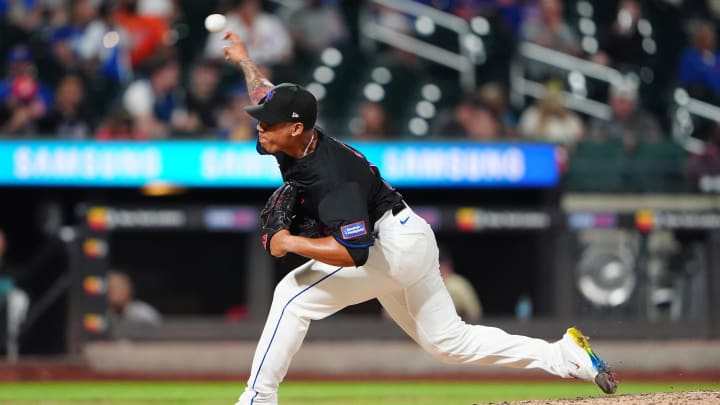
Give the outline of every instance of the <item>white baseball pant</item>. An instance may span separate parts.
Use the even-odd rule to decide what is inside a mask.
[[[406,208],[395,216],[389,210],[375,224],[376,240],[370,251],[367,263],[360,267],[336,267],[312,260],[293,270],[276,286],[270,311],[256,350],[247,387],[235,405],[278,404],[277,392],[280,383],[285,376],[293,357],[303,342],[311,320],[323,319],[348,306],[377,298],[396,323],[425,350],[443,362],[460,364],[497,365],[518,368],[538,368],[562,377],[567,377],[558,346],[540,339],[508,334],[499,328],[465,324],[457,314],[439,273],[438,250],[433,231],[423,218]]]

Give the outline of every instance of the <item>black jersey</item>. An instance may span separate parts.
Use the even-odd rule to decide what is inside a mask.
[[[373,226],[383,213],[402,202],[402,196],[383,180],[377,167],[369,163],[361,153],[349,146],[316,130],[318,134],[317,144],[314,152],[300,159],[293,158],[283,153],[275,153],[284,181],[291,180],[299,184],[300,188],[296,211],[296,215],[306,215],[319,221],[329,229],[336,240],[348,249],[357,266],[363,265],[367,259],[369,247],[374,244]],[[258,142],[258,152],[265,152]]]

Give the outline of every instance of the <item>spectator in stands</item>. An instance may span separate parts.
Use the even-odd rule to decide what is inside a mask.
[[[244,84],[239,84],[230,88],[227,94],[227,100],[223,108],[220,113],[218,121],[219,127],[217,134],[218,139],[237,141],[243,141],[257,138],[256,121],[250,115],[245,112],[244,107],[250,105],[250,101]]]
[[[119,3],[114,12],[113,19],[116,23],[123,27],[131,39],[129,42],[130,50],[130,61],[133,68],[141,67],[144,63],[151,62],[153,57],[157,57],[159,54],[167,56],[169,52],[167,48],[172,46],[170,28],[167,22],[164,18],[152,15],[141,15],[137,13],[137,5],[136,0],[119,0]]]
[[[249,55],[257,64],[271,66],[288,63],[293,58],[293,44],[289,32],[278,17],[262,11],[260,0],[231,0],[231,7],[226,14],[227,18],[226,28],[220,33],[210,34],[206,43],[205,56],[214,59],[220,59],[224,58],[223,48],[228,44],[222,39],[226,31],[233,31],[247,46]]]
[[[0,227],[0,274],[7,273],[6,270],[7,264],[5,260],[5,256],[7,249],[7,239],[4,230]]]
[[[523,138],[555,143],[563,146],[568,151],[573,151],[575,144],[584,136],[584,124],[580,116],[567,108],[563,103],[563,94],[562,83],[558,81],[552,81],[546,85],[543,97],[539,99],[524,111],[521,115],[518,130]]]
[[[185,91],[180,84],[180,67],[177,60],[160,58],[152,65],[149,79],[139,79],[129,85],[122,98],[123,106],[132,116],[135,121],[135,129],[147,134],[151,138],[164,138],[175,132],[190,132],[199,129],[199,121],[187,114]]]
[[[203,136],[214,134],[218,127],[217,121],[220,110],[225,103],[224,97],[218,94],[218,86],[220,79],[220,68],[216,63],[209,61],[202,61],[194,66],[191,72],[189,80],[187,103],[188,114],[200,123],[197,130],[198,134]]]
[[[422,60],[415,54],[393,46],[386,48],[380,48],[380,50],[375,56],[375,61],[378,66],[385,66],[396,72],[393,75],[399,76],[401,75],[410,80],[420,80],[423,74],[424,67]],[[382,5],[376,5],[372,9],[372,17],[378,25],[390,30],[403,34],[413,36],[414,32],[413,20],[407,15],[393,8]]]
[[[647,112],[638,105],[638,90],[636,81],[625,78],[611,85],[609,93],[609,102],[612,113],[611,120],[593,119],[590,124],[588,134],[591,139],[602,141],[604,140],[613,139],[622,141],[627,151],[633,151],[639,142],[655,143],[661,139],[661,133],[659,124],[654,116]]]
[[[35,0],[21,1],[5,0],[4,9],[4,14],[6,17],[9,24],[16,27],[27,34],[39,29],[43,23],[43,6],[42,2]]]
[[[477,92],[480,100],[489,107],[495,116],[499,118],[502,127],[501,132],[505,137],[510,139],[515,138],[517,132],[516,128],[518,123],[518,118],[514,112],[509,108],[506,90],[502,85],[496,82],[488,82],[480,87]]]
[[[65,139],[85,139],[91,134],[92,116],[85,103],[85,89],[81,76],[74,74],[70,74],[63,77],[58,85],[56,92],[55,103],[46,115],[39,120],[38,125],[38,129],[41,134],[55,136]]]
[[[452,111],[444,112],[437,117],[433,132],[441,136],[453,138],[463,138],[481,141],[491,141],[503,138],[502,127],[498,119],[491,108],[484,103],[477,92],[466,96]]]
[[[706,140],[704,149],[701,154],[693,155],[688,159],[687,168],[687,174],[691,187],[695,190],[709,192],[720,192],[720,121],[717,121],[711,128],[708,136]]]
[[[175,0],[137,0],[136,10],[138,15],[157,17],[164,19],[168,24],[172,24],[179,16],[179,10]]]
[[[62,25],[53,31],[49,40],[53,60],[57,68],[56,75],[61,75],[66,72],[79,70],[82,66],[82,60],[79,56],[79,47],[86,29],[98,16],[98,10],[96,4],[91,0],[71,0],[69,4],[70,10],[70,18],[67,24]],[[100,41],[96,37],[94,41]]]
[[[92,21],[84,31],[82,36],[76,43],[76,51],[79,57],[83,62],[83,70],[90,80],[105,80],[112,84],[125,84],[131,80],[133,72],[130,53],[131,47],[131,38],[129,33],[118,23],[113,6],[107,2],[103,2],[98,9],[99,18]],[[102,82],[101,86],[108,86]]]
[[[720,0],[707,0],[707,4],[708,10],[713,19],[717,21],[720,20]]]
[[[304,0],[302,7],[291,13],[286,23],[292,38],[298,50],[311,55],[318,54],[327,47],[338,46],[347,41],[348,33],[345,22],[337,3],[325,0]]]
[[[643,45],[645,38],[638,29],[638,23],[642,17],[642,8],[637,0],[623,0],[618,3],[616,17],[609,31],[605,35],[601,33],[600,52],[593,56],[593,61],[606,65],[611,65],[621,69],[630,69],[634,70],[648,64],[649,54]]]
[[[12,96],[14,83],[17,77],[31,77],[37,85],[37,96],[46,106],[51,104],[53,100],[52,89],[37,78],[37,68],[33,61],[33,56],[28,46],[20,44],[12,47],[7,56],[5,72],[5,77],[0,80],[0,104],[4,103]]]
[[[525,21],[521,30],[521,40],[531,42],[544,47],[575,56],[580,56],[581,52],[580,41],[577,35],[565,20],[563,14],[563,7],[560,0],[540,0],[539,18],[532,18]],[[530,63],[527,65],[528,73],[532,78],[539,80],[545,80],[549,78],[548,76],[554,74],[546,65],[535,63]]]
[[[35,78],[28,74],[21,74],[13,78],[9,95],[6,99],[0,106],[0,134],[6,135],[23,136],[34,136],[37,131],[37,121],[46,114],[47,107],[45,101],[39,96],[39,84]]]
[[[134,287],[129,277],[126,273],[112,270],[107,273],[107,294],[109,318],[112,323],[119,321],[130,323],[157,326],[162,323],[162,317],[158,311],[152,306],[146,302],[140,300],[135,297]]]
[[[482,306],[474,287],[471,282],[455,271],[453,262],[446,249],[440,248],[439,264],[440,273],[450,295],[456,310],[458,314],[466,323],[475,324],[479,322],[482,316]]]
[[[147,140],[149,135],[136,129],[133,118],[128,111],[121,107],[111,110],[105,117],[95,132],[95,136],[97,140]]]
[[[679,64],[678,79],[683,87],[687,89],[691,96],[713,102],[720,102],[720,53],[717,49],[716,36],[713,26],[705,21],[694,26],[692,34],[693,46],[684,50],[681,56]]]
[[[359,140],[386,140],[396,135],[386,111],[383,105],[377,102],[365,101],[360,104],[358,116],[351,124],[350,128],[353,136]]]
[[[539,17],[529,19],[522,25],[521,39],[527,41],[568,54],[579,56],[581,53],[580,41],[577,35],[566,22],[563,15],[563,7],[561,0],[541,0],[539,4]]]

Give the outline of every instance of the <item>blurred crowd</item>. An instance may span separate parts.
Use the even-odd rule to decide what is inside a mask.
[[[64,139],[159,139],[189,137],[197,139],[248,140],[255,136],[254,122],[242,111],[248,100],[242,78],[222,58],[223,34],[208,34],[202,27],[202,18],[212,12],[223,12],[228,18],[227,27],[246,41],[251,55],[275,82],[306,80],[298,74],[308,62],[329,48],[360,49],[357,18],[363,3],[334,0],[303,0],[283,9],[282,1],[236,0],[197,2],[186,0],[0,0],[0,137],[52,137]],[[640,142],[653,142],[667,138],[671,123],[662,101],[645,107],[640,86],[663,88],[683,87],[689,95],[716,105],[720,104],[720,60],[716,40],[720,10],[720,0],[618,0],[595,6],[598,24],[580,23],[574,18],[587,2],[552,0],[415,0],[468,21],[489,23],[499,41],[487,46],[487,70],[479,63],[477,89],[462,91],[430,117],[428,137],[479,140],[536,140],[556,142],[570,152],[580,140],[618,139],[629,151]],[[509,68],[516,44],[528,41],[582,59],[634,74],[635,80],[618,80],[602,96],[610,108],[610,119],[600,119],[568,108],[563,100],[568,91],[567,73],[559,74],[546,65],[526,63],[527,76],[544,83],[543,95],[517,106],[509,102]],[[406,124],[397,122],[396,101],[362,96],[353,112],[355,119],[336,136],[366,140],[412,138]],[[398,66],[430,80],[438,71],[416,56],[399,50],[377,49],[364,60]],[[371,16],[378,24],[411,34],[419,21],[390,8],[373,4]],[[658,30],[670,30],[676,46],[664,40],[669,35]],[[649,9],[654,10],[656,25],[650,24]],[[716,122],[707,128],[708,134],[716,132]],[[359,78],[348,77],[348,86]]]

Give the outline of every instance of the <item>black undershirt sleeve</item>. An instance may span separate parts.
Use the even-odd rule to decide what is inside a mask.
[[[320,220],[328,226],[337,242],[346,248],[357,266],[362,266],[368,260],[369,249],[374,243],[374,239],[368,213],[367,200],[358,183],[350,182],[341,185],[325,195],[319,206],[319,212]]]

